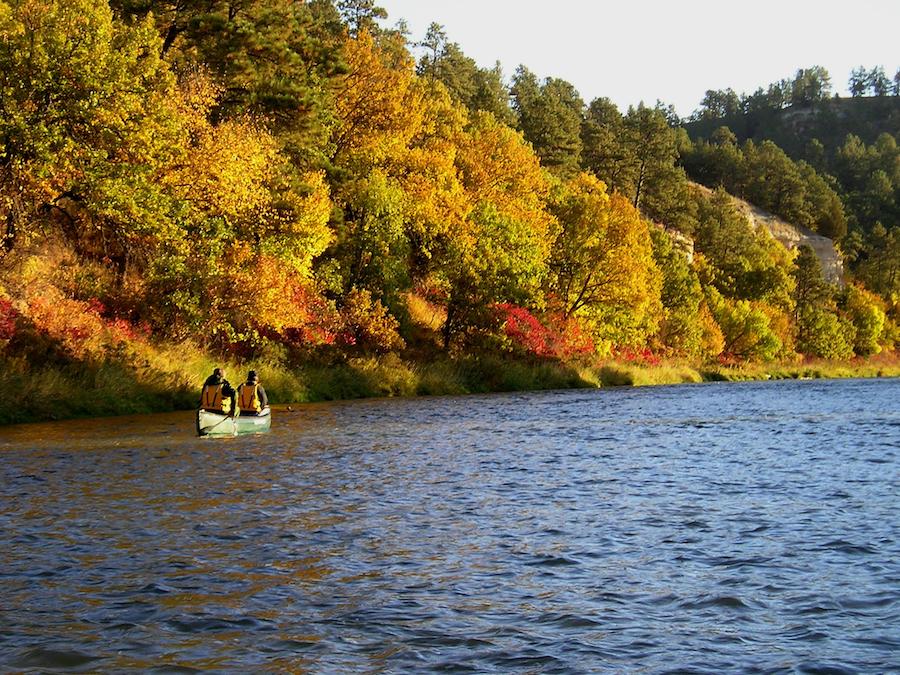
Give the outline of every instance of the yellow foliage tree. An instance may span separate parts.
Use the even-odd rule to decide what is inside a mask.
[[[303,318],[296,286],[310,286],[312,260],[326,249],[333,237],[328,225],[332,205],[323,172],[297,173],[280,150],[277,140],[258,122],[246,117],[213,123],[209,115],[221,92],[206,72],[197,69],[183,77],[172,104],[181,122],[181,155],[162,178],[167,188],[184,206],[178,214],[182,237],[150,263],[145,280],[148,292],[165,298],[155,321],[178,334],[195,330],[224,344],[231,340],[255,343],[261,334],[301,325]]]
[[[500,123],[489,113],[480,112],[474,115],[460,140],[456,158],[460,179],[471,206],[469,216],[455,224],[455,229],[448,233],[446,249],[435,267],[449,290],[446,320],[443,329],[445,347],[449,345],[452,338],[459,331],[485,324],[490,318],[492,304],[504,302],[533,304],[538,301],[556,221],[544,208],[544,200],[550,188],[536,156],[518,133]]]
[[[203,70],[197,70],[185,76],[179,84],[178,94],[172,104],[180,116],[182,138],[180,144],[181,156],[165,177],[165,183],[177,197],[190,206],[193,218],[222,217],[232,224],[241,223],[267,206],[270,200],[269,184],[279,160],[278,146],[273,136],[259,124],[248,118],[223,121],[214,125],[208,117],[222,91]]]
[[[332,235],[327,225],[331,210],[330,193],[322,172],[309,172],[297,175],[280,151],[276,139],[259,123],[249,118],[226,120],[214,125],[208,115],[222,91],[204,71],[198,69],[182,79],[175,104],[181,116],[185,150],[183,159],[167,177],[168,184],[192,209],[194,219],[213,218],[223,219],[234,238],[254,243],[262,254],[280,258],[302,276],[309,276],[312,259],[328,248]]]
[[[388,159],[403,153],[422,124],[422,100],[424,93],[423,85],[415,78],[412,56],[379,49],[372,35],[366,30],[361,30],[356,38],[348,37],[344,45],[344,54],[348,71],[335,87],[335,123],[331,139],[334,149],[334,160],[337,165],[363,172],[365,168],[381,164]]]
[[[0,142],[0,218],[7,225],[2,250],[10,250],[16,241],[42,229],[52,218],[68,240],[82,255],[114,261],[122,274],[128,263],[175,235],[168,216],[171,204],[159,185],[159,172],[177,152],[177,122],[169,104],[174,83],[167,64],[158,57],[159,39],[150,21],[118,22],[104,0],[0,2]]]
[[[550,208],[559,221],[560,231],[554,243],[547,288],[566,317],[579,316],[587,321],[599,343],[608,346],[642,346],[656,330],[662,313],[661,292],[662,276],[654,260],[648,224],[625,198],[617,193],[609,195],[603,182],[588,174],[581,174],[558,188],[550,201]]]
[[[427,91],[422,101],[424,107],[421,125],[405,152],[390,163],[389,171],[397,177],[398,184],[406,195],[405,217],[406,228],[414,258],[415,273],[422,275],[426,273],[435,250],[451,232],[458,231],[472,208],[471,200],[462,183],[457,168],[458,149],[467,121],[466,110],[453,101],[442,84],[434,83]]]
[[[252,229],[259,240],[259,249],[262,254],[276,257],[292,268],[293,272],[305,278],[311,276],[312,261],[325,251],[333,239],[333,234],[328,224],[333,206],[323,172],[308,172],[295,177],[287,171],[277,172],[272,186],[273,197],[261,211]]]
[[[555,219],[543,209],[549,190],[548,178],[540,166],[539,160],[520,133],[497,121],[491,113],[479,111],[473,114],[465,133],[460,137],[457,158],[457,168],[471,204],[490,203],[504,216],[516,220],[533,222],[536,228],[546,234],[550,233]]]
[[[251,345],[257,344],[262,336],[279,332],[286,328],[303,326],[308,318],[302,304],[297,301],[304,293],[302,279],[294,275],[276,259],[258,253],[246,242],[234,242],[224,252],[221,273],[217,280],[221,291],[208,293],[209,332],[223,344],[241,342]]]
[[[881,352],[882,336],[886,322],[885,304],[881,298],[859,284],[851,284],[845,290],[841,305],[848,318],[856,328],[855,338],[853,346],[856,354],[866,356]]]

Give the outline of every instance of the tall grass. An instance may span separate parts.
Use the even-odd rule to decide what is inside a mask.
[[[797,363],[777,364],[743,364],[739,366],[727,367],[721,366],[705,370],[701,373],[706,381],[737,381],[779,379],[822,379],[892,377],[900,377],[900,363],[895,355],[887,354],[864,359],[856,359],[848,361],[809,360]]]
[[[673,364],[665,363],[657,365],[648,365],[629,363],[609,362],[598,369],[598,378],[602,386],[646,386],[703,382],[704,377],[696,368],[689,364]]]
[[[72,364],[64,366],[29,367],[22,359],[1,358],[0,363],[0,385],[9,395],[0,400],[0,424],[80,417],[142,413],[191,408],[196,404],[197,391],[187,383],[174,381],[161,375],[152,379],[141,379],[136,372],[116,363],[86,364]]]
[[[258,371],[273,404],[373,397],[461,394],[584,387],[639,386],[693,382],[812,378],[900,376],[900,358],[888,355],[850,362],[817,361],[800,363],[702,367],[693,364],[667,363],[656,365],[612,361],[598,364],[572,364],[486,355],[472,355],[454,359],[445,356],[414,362],[406,361],[394,354],[356,358],[337,363],[309,364],[293,369],[274,359],[249,362],[219,360],[189,344],[154,346],[144,341],[132,349],[125,358],[62,363],[54,361],[39,367],[24,357],[0,357],[0,386],[8,395],[0,399],[0,424],[44,420],[190,409],[196,405],[201,384],[214,367],[222,366],[234,385],[242,381],[248,367]]]

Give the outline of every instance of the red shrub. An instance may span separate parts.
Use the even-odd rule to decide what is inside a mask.
[[[585,334],[577,320],[573,318],[566,318],[561,315],[548,315],[543,322],[526,309],[509,303],[495,305],[495,309],[502,323],[504,334],[511,342],[514,349],[539,357],[564,359],[594,353],[594,344],[589,335]]]
[[[553,350],[557,357],[568,358],[593,354],[595,350],[595,345],[592,338],[584,331],[579,321],[573,317],[567,318],[561,315],[551,315],[548,321],[553,339]]]
[[[495,309],[503,324],[503,329],[506,336],[511,341],[514,348],[534,355],[544,357],[553,355],[548,344],[549,331],[543,324],[526,309],[509,303],[503,303],[495,305]]]
[[[13,306],[10,300],[0,299],[0,340],[9,340],[15,335],[16,329],[16,323],[19,313]]]
[[[614,347],[612,351],[613,358],[632,363],[655,366],[661,364],[661,357],[655,353],[649,348]]]

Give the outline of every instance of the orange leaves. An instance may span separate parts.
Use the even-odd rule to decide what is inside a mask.
[[[474,114],[465,134],[460,140],[457,162],[462,182],[473,205],[483,202],[488,202],[495,206],[500,213],[513,218],[533,221],[546,231],[553,219],[543,209],[544,201],[549,191],[549,186],[538,159],[519,133],[497,121],[490,113],[480,112]]]
[[[302,326],[308,317],[297,300],[303,293],[301,280],[292,275],[290,269],[271,257],[256,255],[247,243],[235,242],[225,252],[223,272],[215,282],[220,286],[215,294],[219,298],[216,307],[217,320],[213,328],[225,329],[227,341],[254,343],[264,332],[280,332],[287,328]]]
[[[398,64],[392,63],[389,55],[378,48],[369,32],[363,29],[356,39],[348,39],[343,47],[349,72],[342,80],[335,98],[336,125],[332,137],[339,163],[353,166],[377,164],[403,151],[420,128],[423,116],[422,104],[424,89],[415,79],[412,59],[408,58]]]
[[[302,190],[294,186],[277,186],[277,198],[262,211],[258,222],[252,224],[252,229],[260,238],[259,248],[262,253],[278,257],[296,273],[306,278],[310,276],[312,260],[324,252],[333,240],[333,234],[328,224],[332,208],[329,189],[322,172],[309,172],[300,176],[303,183]]]
[[[27,301],[27,308],[24,314],[37,330],[59,344],[70,357],[83,361],[102,360],[114,349],[134,348],[141,337],[131,324],[123,320],[107,320],[100,316],[101,305],[97,301],[89,302],[78,301],[67,297],[56,287],[46,285],[40,294],[32,295]]]

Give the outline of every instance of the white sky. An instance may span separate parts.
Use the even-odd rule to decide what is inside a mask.
[[[679,2],[650,0],[376,0],[390,14],[384,25],[393,26],[400,17],[407,20],[413,41],[421,41],[431,21],[443,25],[450,41],[458,43],[465,54],[484,67],[500,60],[507,80],[521,62],[539,77],[561,77],[576,86],[586,103],[602,95],[614,101],[623,112],[630,104],[663,102],[674,105],[679,115],[686,116],[697,108],[706,90],[732,88],[739,94],[784,78],[792,78],[798,68],[820,65],[828,69],[834,90],[844,96],[851,69],[881,65],[890,79],[900,65],[900,0],[740,0],[683,0]]]

